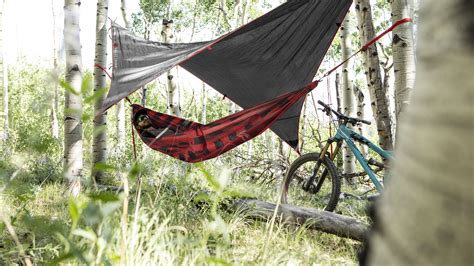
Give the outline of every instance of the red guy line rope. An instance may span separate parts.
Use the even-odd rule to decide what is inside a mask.
[[[385,35],[393,30],[400,25],[408,22],[412,22],[412,18],[405,18],[396,22],[390,27],[378,35],[373,39],[360,48],[359,50],[354,53],[348,58],[324,74],[319,80],[319,81],[324,78],[331,74],[333,72],[356,55],[361,52],[366,50],[368,47],[376,42]]]
[[[106,68],[98,64],[94,64],[94,67],[96,67],[102,70],[109,78],[110,79],[112,79],[112,77],[108,72]]]

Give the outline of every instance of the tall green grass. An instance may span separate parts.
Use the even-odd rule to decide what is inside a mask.
[[[140,205],[135,200],[138,192],[135,182],[140,172],[130,173],[126,177],[131,185],[128,199],[124,193],[86,191],[78,198],[71,200],[60,182],[41,185],[16,184],[10,183],[0,196],[3,217],[7,217],[11,222],[28,258],[37,264],[52,263],[103,265],[134,265],[259,264],[271,265],[278,264],[354,264],[359,243],[300,227],[277,224],[271,227],[271,221],[258,221],[248,220],[237,210],[225,210],[220,203],[226,200],[229,195],[238,196],[241,191],[246,196],[252,193],[255,197],[271,200],[277,197],[276,185],[263,186],[240,181],[238,177],[230,178],[229,174],[206,166],[190,168],[184,177],[171,176],[159,178],[142,175],[143,184]],[[1,264],[15,264],[23,259],[9,233],[2,229],[0,255]],[[123,220],[125,201],[128,206]],[[15,186],[27,186],[19,190]]]

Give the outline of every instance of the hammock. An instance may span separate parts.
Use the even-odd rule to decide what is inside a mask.
[[[177,117],[153,111],[136,104],[132,105],[133,111],[133,123],[136,130],[144,143],[153,149],[183,161],[193,163],[210,159],[216,157],[233,148],[257,136],[266,130],[276,120],[300,99],[317,86],[318,82],[316,80],[300,90],[282,95],[272,100],[258,105],[252,108],[246,109],[228,116],[206,125],[194,122]]]
[[[164,43],[142,39],[113,22],[111,31],[113,62],[113,73],[111,87],[101,109],[105,110],[143,86],[157,78],[171,68],[179,65],[244,109],[251,108],[261,103],[266,102],[286,93],[297,91],[309,84],[315,76],[320,64],[353,0],[291,0],[249,23],[213,41],[197,43]],[[271,129],[294,149],[298,144],[298,135],[299,119],[303,103],[302,99],[292,106],[271,124]]]

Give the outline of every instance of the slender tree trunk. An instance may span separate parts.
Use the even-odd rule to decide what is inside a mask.
[[[395,155],[396,160],[393,167],[392,177],[377,209],[377,225],[371,239],[368,260],[370,265],[473,265],[474,238],[472,228],[474,217],[474,209],[473,176],[474,170],[472,146],[473,142],[474,120],[473,104],[474,96],[474,32],[473,1],[461,0],[443,1],[429,0],[424,2],[421,9],[419,37],[418,64],[417,79],[412,101],[407,110],[406,116],[401,122],[399,135],[400,139]]]
[[[202,91],[201,98],[202,96],[201,104],[202,108],[201,117],[201,122],[202,124],[206,124],[207,116],[207,92],[206,85],[203,81],[202,83]]]
[[[241,24],[241,17],[239,16],[239,12],[241,12],[241,8],[242,2],[241,0],[236,0],[234,3],[233,11],[233,15],[232,16],[234,19],[234,23],[233,27],[234,29],[238,28]]]
[[[395,115],[397,123],[398,123],[405,109],[409,102],[412,89],[414,85],[416,70],[414,53],[415,53],[413,33],[413,23],[405,23],[394,29],[393,33],[392,46],[394,66],[395,90]],[[413,0],[391,0],[392,15],[391,16],[392,23],[404,18],[413,18]]]
[[[127,29],[127,30],[131,30],[131,27],[130,22],[127,15],[127,0],[121,0],[121,9],[122,17],[125,25]]]
[[[379,59],[376,45],[371,45],[364,53],[364,58],[366,70],[367,83],[371,100],[371,105],[376,123],[379,139],[379,144],[386,150],[392,150],[393,146],[391,123],[387,94],[383,86]],[[363,43],[366,43],[376,37],[373,25],[371,6],[369,0],[357,0],[355,8],[357,15],[360,36]]]
[[[289,154],[289,147],[282,139],[278,137],[278,156],[281,163],[280,162],[280,166],[282,166],[287,162]],[[280,167],[280,174],[279,172],[280,177],[283,177],[285,173],[283,167]]]
[[[105,163],[107,158],[107,145],[106,122],[106,113],[99,113],[105,99],[106,94],[102,92],[102,96],[98,97],[95,103],[95,108],[93,140],[93,155],[92,176],[96,184],[103,184],[104,173],[103,170],[97,170],[96,165],[100,163]],[[97,5],[96,28],[95,59],[95,64],[102,66],[106,66],[107,62],[107,24],[108,4],[108,0],[98,0]],[[105,72],[95,66],[94,71],[94,92],[97,93],[105,89],[107,85]]]
[[[191,43],[193,40],[196,29],[196,22],[198,13],[200,13],[199,10],[199,0],[195,0],[193,15],[192,25],[191,30],[191,34],[189,42]]]
[[[83,152],[82,123],[81,119],[82,113],[82,99],[81,95],[82,75],[82,64],[79,21],[80,9],[80,0],[65,0],[64,13],[64,45],[66,53],[66,81],[75,92],[65,91],[65,111],[64,128],[65,132],[64,139],[64,169],[66,178],[72,194],[78,195],[81,188],[81,179],[83,167]]]
[[[342,103],[341,84],[341,77],[340,73],[336,73],[335,78],[335,83],[336,101],[336,108],[338,112],[342,112],[342,108],[341,101]]]
[[[56,21],[55,4],[54,0],[51,0],[52,13],[53,27],[53,71],[54,95],[51,101],[51,110],[50,114],[51,124],[51,134],[54,139],[59,139],[59,123],[57,115],[58,105],[58,84],[59,78],[58,71],[58,55],[57,44]]]
[[[365,98],[364,94],[361,89],[355,85],[353,86],[354,90],[354,94],[356,101],[356,114],[357,118],[366,120],[365,119],[365,105],[366,105],[364,100]],[[357,126],[357,132],[362,135],[365,135],[365,125],[361,123],[360,122]],[[366,157],[368,153],[368,149],[366,145],[359,145],[360,150],[363,156]]]
[[[307,119],[307,105],[308,99],[306,96],[305,98],[302,111],[301,126],[299,137],[299,145],[298,150],[302,153],[303,153],[304,143],[305,145],[304,139],[306,127]]]
[[[352,78],[350,74],[353,71],[349,68],[351,60],[343,64],[342,69],[342,97],[343,103],[342,105],[343,113],[348,116],[353,117],[354,115],[354,104],[353,83]],[[348,13],[345,18],[340,29],[340,33],[342,54],[342,59],[343,61],[349,58],[352,53],[350,20],[350,13]],[[353,154],[348,146],[344,144],[343,149],[343,174],[350,174],[355,172],[355,159]],[[350,184],[355,184],[353,177],[352,179],[348,180]],[[352,124],[348,126],[352,129]]]
[[[176,80],[171,69],[167,73],[168,95],[168,113],[172,115],[179,116],[181,111],[180,104],[180,99],[179,91],[176,84]],[[164,43],[171,43],[174,37],[173,34],[173,22],[169,20],[163,20],[162,30],[161,34]]]
[[[246,1],[244,0],[236,0],[234,4],[233,13],[234,23],[233,28],[235,29],[239,27],[241,25],[242,21],[242,16],[241,18],[242,12],[242,1]],[[237,107],[235,103],[229,100],[228,109],[228,111],[229,115],[233,114],[237,111]],[[220,2],[220,6],[223,10],[225,7],[225,5],[223,1]],[[250,142],[251,141],[247,142],[250,143]]]
[[[242,4],[241,5],[241,20],[240,25],[244,25],[246,22],[248,18],[248,12],[250,4],[247,0],[241,0]]]
[[[0,3],[0,54],[1,58],[0,59],[0,63],[1,71],[0,69],[1,80],[3,92],[3,114],[4,118],[3,139],[5,143],[4,147],[7,148],[6,143],[9,137],[9,100],[8,77],[8,67],[5,61],[5,55],[4,48],[5,50],[4,41],[4,35],[3,16],[5,4],[3,0]]]
[[[125,149],[125,132],[126,128],[125,121],[125,102],[126,101],[122,100],[116,104],[116,110],[115,114],[116,118],[116,132],[117,144],[116,149],[117,149],[116,153],[119,155],[123,153]],[[121,11],[123,20],[127,29],[127,30],[131,30],[130,20],[127,15],[127,0],[121,0]]]
[[[146,105],[147,91],[147,87],[146,85],[142,87],[141,100],[141,105],[145,107]]]

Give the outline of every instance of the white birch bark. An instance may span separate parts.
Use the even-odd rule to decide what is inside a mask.
[[[299,145],[298,149],[301,153],[305,153],[303,152],[305,141],[305,135],[307,119],[307,107],[308,99],[306,96],[305,98],[302,110],[301,120],[300,124],[301,124],[299,136]]]
[[[117,121],[116,128],[116,132],[117,144],[115,152],[118,155],[122,154],[125,149],[125,143],[126,145],[125,136],[126,127],[125,120],[125,105],[124,100],[121,100],[121,101],[117,103],[115,113]]]
[[[54,95],[51,101],[51,110],[50,114],[51,124],[51,134],[54,139],[59,139],[59,123],[57,114],[59,97],[58,88],[59,77],[58,60],[57,38],[56,27],[56,21],[55,4],[54,0],[51,0],[52,15],[53,25],[53,71]]]
[[[65,91],[64,146],[64,171],[70,190],[73,195],[78,195],[81,188],[81,179],[83,167],[83,152],[82,123],[81,119],[82,113],[82,99],[81,94],[82,72],[82,64],[79,21],[80,21],[80,0],[65,0],[64,13],[64,44],[66,55],[66,81],[75,92]]]
[[[335,76],[335,83],[336,101],[336,108],[338,112],[342,113],[342,107],[341,103],[342,101],[341,84],[341,77],[340,73],[336,73]]]
[[[474,26],[474,18],[472,14],[474,2],[465,0],[440,1],[436,0],[427,0],[422,4],[420,17],[419,40],[417,79],[411,103],[408,107],[406,116],[401,122],[399,134],[400,138],[395,155],[396,160],[394,164],[390,182],[378,206],[376,231],[372,235],[368,260],[369,265],[472,265],[473,261],[474,238],[472,227],[474,212],[473,174],[474,170],[472,145],[473,141],[474,121],[473,103],[474,97],[474,34],[472,30]]]
[[[355,85],[353,86],[354,90],[354,94],[356,102],[356,117],[360,119],[366,120],[365,117],[365,96],[361,89]],[[360,123],[359,122],[356,129],[359,134],[364,136],[365,134],[366,129],[364,124]],[[368,151],[368,149],[366,145],[365,145],[360,144],[359,148],[361,152],[364,157],[367,157]]]
[[[125,102],[126,101],[122,100],[116,104],[116,110],[115,114],[116,118],[116,136],[117,140],[116,153],[119,155],[123,153],[125,149],[125,142],[126,144],[125,138],[126,134],[125,133],[126,128],[125,121]],[[127,0],[121,0],[121,11],[123,20],[127,29],[127,30],[131,30],[130,20],[127,15]]]
[[[94,126],[93,135],[92,155],[93,159],[92,170],[92,176],[96,184],[103,184],[104,173],[103,170],[96,169],[96,165],[99,163],[105,163],[107,158],[106,113],[100,112],[102,106],[105,99],[106,94],[104,94],[96,99],[95,106]],[[106,66],[107,62],[107,24],[108,4],[108,0],[98,0],[97,4],[96,25],[95,59],[95,64],[102,66]],[[106,88],[107,85],[106,80],[106,75],[100,68],[94,67],[94,92],[96,93]]]
[[[354,116],[354,102],[353,85],[351,73],[352,71],[349,66],[352,61],[353,60],[349,60],[342,65],[342,78],[341,82],[342,92],[342,112],[346,115],[352,117]],[[340,32],[342,55],[342,59],[343,61],[349,58],[352,53],[352,48],[350,34],[351,36],[350,21],[350,13],[347,13],[345,18],[341,25]],[[353,154],[348,146],[344,144],[343,147],[343,174],[350,174],[355,172],[355,159]],[[354,183],[354,178],[348,181],[351,183]],[[348,127],[352,128],[352,125],[348,125]]]
[[[415,51],[413,33],[413,23],[405,23],[394,29],[393,33],[392,45],[394,68],[394,76],[395,80],[394,84],[395,90],[395,115],[397,123],[398,123],[406,107],[409,103],[411,91],[414,85],[416,72],[415,59],[414,55]],[[392,23],[404,18],[413,18],[413,0],[390,0],[392,9],[391,16]]]
[[[180,104],[180,98],[179,91],[176,84],[176,79],[174,74],[172,70],[167,71],[167,86],[168,108],[168,113],[172,115],[179,116],[181,111]],[[161,34],[164,43],[170,43],[174,39],[173,32],[173,23],[167,20],[163,20],[163,26]]]
[[[379,59],[376,45],[372,45],[363,53],[364,57],[366,72],[367,84],[371,100],[371,105],[376,123],[380,146],[386,150],[392,150],[393,146],[391,123],[390,113],[388,104],[387,93],[384,89],[382,82],[382,78]],[[358,22],[359,32],[362,43],[366,43],[376,37],[373,24],[371,7],[369,0],[357,0],[355,6]]]
[[[206,85],[203,81],[202,83],[202,86],[201,101],[202,110],[201,115],[201,122],[202,124],[206,124],[207,116],[207,92]]]

